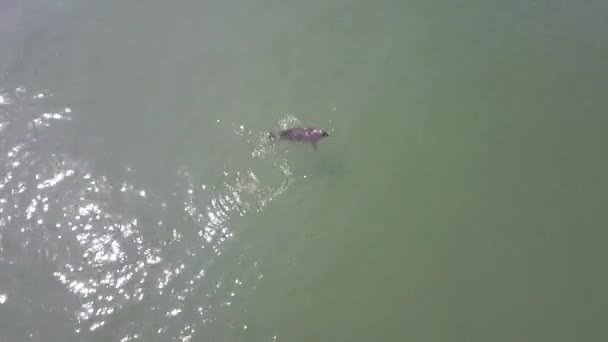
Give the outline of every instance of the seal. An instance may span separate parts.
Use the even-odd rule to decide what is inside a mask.
[[[307,142],[311,143],[315,151],[318,149],[317,142],[324,138],[329,136],[329,133],[323,130],[309,127],[295,127],[283,130],[282,130],[277,133],[270,132],[268,135],[271,140],[277,140],[301,142]]]

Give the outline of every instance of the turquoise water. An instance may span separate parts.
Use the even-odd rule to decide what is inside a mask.
[[[458,3],[431,1],[266,1],[55,1],[31,2],[0,0],[0,341],[544,341],[606,341],[604,309],[608,303],[606,270],[608,160],[605,156],[608,100],[607,5],[599,1],[467,1]],[[316,152],[307,144],[267,144],[265,132],[302,123],[331,131]]]

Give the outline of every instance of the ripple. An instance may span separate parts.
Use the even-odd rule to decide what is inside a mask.
[[[88,160],[79,159],[67,153],[45,153],[45,145],[56,128],[71,124],[78,111],[68,106],[58,111],[45,104],[42,112],[32,102],[47,101],[54,96],[48,91],[31,92],[20,86],[12,92],[1,92],[0,131],[4,130],[3,121],[12,127],[0,139],[1,170],[0,187],[0,262],[15,266],[15,274],[27,274],[28,279],[45,279],[48,275],[61,287],[60,296],[49,295],[45,300],[49,302],[39,314],[44,315],[58,310],[69,315],[70,329],[75,336],[84,339],[91,334],[107,330],[121,337],[121,341],[144,339],[150,326],[119,322],[125,314],[134,319],[145,319],[155,326],[155,337],[159,339],[189,341],[205,325],[215,324],[217,315],[238,300],[238,292],[248,280],[241,278],[219,280],[208,278],[209,270],[223,253],[226,243],[238,233],[232,225],[235,218],[258,213],[284,193],[294,179],[288,162],[264,139],[264,134],[248,131],[239,125],[237,136],[244,137],[253,145],[252,159],[265,162],[281,173],[277,185],[262,181],[254,163],[238,170],[225,170],[221,184],[214,187],[196,181],[193,172],[183,165],[175,167],[173,198],[165,198],[144,184],[138,184],[138,171],[125,164],[124,169],[129,178],[112,182],[92,168]],[[7,302],[8,293],[17,301],[30,295],[29,290],[16,287],[0,294],[0,304]],[[296,117],[286,117],[279,125],[297,124]],[[128,205],[115,205],[116,195],[126,201]],[[174,211],[180,212],[183,216],[171,217]],[[33,327],[37,317],[34,313],[31,322]],[[145,208],[144,214],[132,208]]]

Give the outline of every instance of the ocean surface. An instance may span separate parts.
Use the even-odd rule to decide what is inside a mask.
[[[608,3],[604,0],[425,1],[161,0],[0,0],[0,342],[145,341],[215,342],[262,341],[308,342],[313,341],[538,342],[607,341],[608,269]],[[267,132],[300,125],[318,127],[331,132],[316,151],[307,143],[268,143]]]

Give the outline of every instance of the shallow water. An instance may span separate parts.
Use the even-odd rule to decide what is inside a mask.
[[[358,341],[383,340],[466,341],[604,341],[608,336],[603,328],[608,273],[603,270],[606,250],[607,137],[608,85],[606,3],[598,1],[466,2],[265,1],[247,2],[205,1],[69,1],[28,2],[0,0],[0,341]],[[268,144],[266,132],[301,124],[316,126],[331,132],[316,152],[307,144]]]

